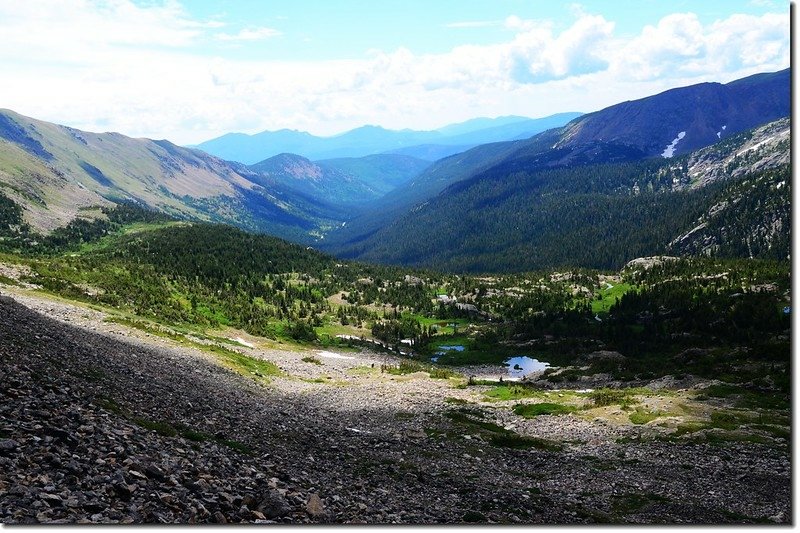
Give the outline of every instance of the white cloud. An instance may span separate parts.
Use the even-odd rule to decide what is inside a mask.
[[[21,2],[2,0],[0,4],[0,24],[4,43],[24,44],[37,49],[45,49],[56,57],[66,55],[73,50],[99,46],[103,47],[121,45],[184,47],[192,44],[205,28],[219,26],[218,22],[203,22],[192,20],[176,2],[166,2],[161,5],[141,7],[128,0],[112,0],[101,2],[91,2],[87,0],[66,0],[55,2],[44,0],[28,0]],[[9,46],[3,46],[8,54]]]
[[[244,41],[253,41],[262,40],[273,37],[282,35],[282,32],[272,28],[264,27],[260,27],[258,28],[245,28],[234,34],[220,33],[213,35],[217,40],[229,42]]]
[[[726,81],[757,72],[785,68],[789,65],[789,17],[779,14],[760,16],[736,15],[705,25],[692,13],[674,14],[643,28],[638,36],[622,38],[614,34],[614,22],[575,6],[573,23],[560,30],[549,20],[524,20],[514,15],[497,22],[512,32],[509,40],[489,45],[463,45],[441,54],[416,54],[405,48],[389,51],[376,50],[358,60],[289,62],[237,60],[200,55],[192,46],[223,34],[229,42],[274,37],[277,29],[252,27],[238,32],[220,32],[221,22],[193,20],[175,1],[144,6],[125,0],[65,0],[59,3],[31,0],[22,3],[0,0],[0,69],[5,73],[0,89],[0,105],[28,115],[95,131],[119,131],[128,135],[165,138],[182,143],[194,143],[228,132],[285,128],[304,129],[320,134],[331,134],[367,123],[393,128],[431,128],[477,116],[518,115],[543,116],[565,110],[591,111],[623,100],[643,97],[669,88],[704,81]]]
[[[622,46],[611,61],[617,74],[624,77],[639,80],[705,75],[710,79],[753,67],[765,70],[784,68],[789,65],[789,17],[777,14],[766,14],[760,17],[750,15],[736,14],[705,26],[701,24],[695,13],[673,14],[663,18],[656,26],[646,26],[640,35]]]

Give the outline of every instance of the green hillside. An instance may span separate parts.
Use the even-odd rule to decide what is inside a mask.
[[[789,124],[785,119],[733,136],[701,150],[677,158],[640,160],[626,155],[624,147],[599,143],[578,150],[573,148],[550,150],[535,146],[533,140],[511,147],[484,167],[466,164],[464,174],[438,173],[457,177],[429,200],[412,205],[397,203],[395,208],[358,217],[329,237],[328,249],[343,257],[377,262],[439,268],[464,272],[497,272],[573,266],[596,268],[617,268],[636,257],[666,253],[782,258],[789,254],[789,204],[791,181],[789,158]],[[435,165],[415,181],[431,176],[439,169],[456,168],[448,158]]]
[[[22,264],[28,272],[20,280],[61,296],[105,307],[127,322],[139,320],[148,328],[168,327],[213,336],[226,327],[286,342],[347,345],[355,341],[335,337],[374,338],[392,350],[413,350],[418,361],[436,358],[439,364],[499,363],[513,355],[540,356],[555,364],[576,365],[583,354],[597,349],[616,350],[629,358],[612,371],[633,380],[637,375],[688,371],[711,377],[716,368],[714,360],[701,360],[691,369],[672,357],[688,347],[726,350],[736,346],[761,346],[761,357],[782,359],[789,347],[783,334],[789,327],[789,316],[782,312],[790,291],[789,261],[656,258],[637,260],[618,272],[602,272],[574,268],[494,276],[472,277],[343,261],[270,236],[247,233],[229,226],[180,222],[127,204],[103,211],[105,218],[91,222],[76,220],[64,230],[44,238],[19,226],[19,207],[6,198],[0,203],[0,246],[3,262]],[[442,345],[461,345],[463,350],[439,354]],[[402,346],[401,339],[411,339],[411,346]],[[17,283],[4,276],[4,283]]]
[[[266,188],[258,183],[258,175],[242,165],[227,162],[200,151],[177,146],[165,140],[134,139],[115,133],[93,133],[28,118],[4,109],[0,114],[0,190],[23,207],[25,221],[36,229],[46,232],[65,225],[79,215],[90,216],[93,207],[110,206],[120,202],[134,202],[180,218],[231,223],[251,230],[278,234],[298,240],[313,241],[312,233],[340,225],[343,218],[337,207],[312,198],[307,198],[277,184]]]

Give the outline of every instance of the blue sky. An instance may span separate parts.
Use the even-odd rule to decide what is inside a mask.
[[[574,19],[576,10],[601,14],[613,21],[620,36],[638,34],[644,24],[653,23],[672,13],[694,12],[703,24],[724,18],[733,13],[759,15],[780,10],[781,2],[753,2],[749,0],[593,0],[578,2],[557,2],[545,0],[326,0],[307,1],[289,0],[241,0],[222,6],[219,1],[202,0],[184,3],[188,12],[200,19],[224,22],[232,33],[246,28],[265,27],[281,32],[272,39],[253,42],[247,46],[236,46],[212,41],[202,48],[204,53],[250,59],[305,60],[361,58],[371,49],[392,50],[402,46],[416,53],[444,53],[458,45],[467,44],[485,45],[505,41],[514,33],[503,24],[507,17],[515,15],[523,19],[553,20],[556,28],[566,29]],[[784,11],[788,12],[788,2],[783,2]]]
[[[127,135],[169,139],[180,144],[196,143],[234,130],[249,133],[290,127],[326,136],[369,123],[391,128],[430,129],[480,116],[520,115],[538,117],[564,111],[592,111],[628,99],[639,98],[674,87],[707,81],[725,82],[754,73],[789,67],[789,2],[774,0],[664,0],[558,2],[550,0],[240,0],[235,2],[160,0],[0,0],[0,66],[5,76],[0,88],[0,106],[34,117],[92,131],[118,131]]]

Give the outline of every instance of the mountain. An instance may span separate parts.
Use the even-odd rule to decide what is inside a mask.
[[[719,189],[708,187],[721,179],[738,179],[747,174],[788,164],[789,144],[788,120],[777,121],[763,128],[747,129],[789,115],[789,70],[745,78],[724,85],[709,83],[676,89],[633,102],[625,102],[578,118],[561,128],[555,128],[525,140],[484,145],[436,162],[418,177],[384,197],[368,210],[328,236],[324,248],[347,258],[469,271],[523,269],[570,265],[612,268],[633,257],[663,251],[673,239],[696,226],[710,207]],[[688,158],[680,155],[695,150]]]
[[[741,135],[737,143],[730,142],[711,165],[711,148],[674,159],[653,159],[533,169],[510,174],[493,168],[449,186],[443,192],[361,235],[336,249],[339,257],[467,272],[521,271],[557,267],[617,268],[636,257],[670,253],[779,258],[788,257],[791,171],[788,163],[788,138],[779,134],[757,148],[748,135]],[[329,237],[334,244],[338,234],[351,228],[360,219],[355,219]],[[706,175],[717,175],[717,180],[705,180]],[[705,175],[694,169],[705,167]]]
[[[282,153],[295,153],[300,154],[305,153],[307,147],[314,144],[318,138],[306,132],[286,129],[276,131],[260,133],[252,136],[242,133],[230,133],[193,147],[226,160],[240,162],[246,164],[252,164]],[[265,153],[264,146],[273,146],[276,148]]]
[[[430,161],[405,155],[387,153],[371,155],[358,158],[342,158],[316,161],[317,165],[324,169],[338,172],[345,176],[357,179],[364,183],[381,196],[403,185],[430,166]]]
[[[248,167],[259,176],[251,179],[263,186],[293,191],[297,194],[316,198],[318,202],[353,204],[364,204],[374,200],[404,183],[427,167],[429,162],[406,156],[381,154],[359,158],[334,159],[314,162],[295,154],[280,154]]]
[[[522,140],[485,144],[439,160],[417,177],[377,201],[368,209],[326,238],[325,248],[332,252],[353,253],[357,249],[364,249],[365,241],[399,217],[408,216],[423,203],[433,199],[452,184],[475,177],[484,172],[507,175],[539,169],[571,167],[677,155],[733,137],[738,133],[789,114],[790,98],[790,73],[788,69],[779,72],[755,75],[726,84],[706,83],[671,90],[639,100],[624,102],[574,119],[563,127],[556,127]],[[512,119],[505,127],[517,127],[525,122]]]
[[[443,158],[469,150],[473,146],[469,145],[453,145],[431,144],[421,144],[397,149],[386,152],[388,154],[393,154],[409,156],[433,162]]]
[[[502,116],[494,118],[481,117],[470,119],[464,122],[447,125],[435,130],[447,136],[457,136],[487,129],[521,123],[531,120],[530,118],[521,116],[512,115],[508,116]]]
[[[265,183],[258,175],[243,165],[227,162],[199,150],[181,147],[164,140],[134,139],[115,133],[92,133],[29,118],[3,109],[0,113],[0,191],[23,207],[25,221],[37,230],[48,231],[66,224],[77,216],[95,216],[97,207],[122,202],[135,202],[178,217],[231,223],[250,230],[274,233],[299,240],[310,240],[309,233],[319,228],[338,225],[347,218],[346,212],[337,206],[297,194],[290,188]]]
[[[344,202],[349,203],[373,199],[380,195],[365,183],[334,168],[325,169],[301,156],[293,154],[281,154],[248,167],[259,175],[258,183],[269,188],[283,188],[321,200],[326,199],[331,202]]]
[[[417,176],[375,201],[340,228],[327,236],[324,244],[319,244],[325,249],[335,253],[339,253],[367,239],[396,218],[406,215],[416,206],[437,195],[454,182],[490,167],[518,149],[520,142],[508,142],[482,145],[469,150],[437,161]]]
[[[680,155],[714,143],[728,136],[789,115],[790,111],[790,68],[774,73],[759,74],[725,84],[705,83],[671,90],[633,102],[624,102],[581,117],[571,122],[561,134],[561,138],[555,147],[573,147],[596,141],[620,144],[641,150],[645,156]]]
[[[462,133],[451,134],[447,143],[461,145],[476,145],[529,138],[536,134],[549,129],[560,127],[581,116],[581,113],[569,112],[561,113],[538,119],[527,119],[520,117],[505,117],[518,119],[504,124],[501,119],[495,119],[502,124],[489,125],[480,129],[471,131],[460,128],[454,131],[462,130]],[[463,123],[455,126],[463,126],[469,123]]]
[[[537,119],[518,117],[480,118],[430,131],[400,130],[389,130],[373,125],[363,126],[331,137],[318,137],[307,133],[290,130],[266,131],[252,135],[232,133],[201,143],[195,147],[224,159],[252,164],[281,153],[294,153],[312,160],[357,157],[382,153],[397,153],[431,161],[485,143],[528,137],[550,128],[564,125],[580,113],[560,113]]]

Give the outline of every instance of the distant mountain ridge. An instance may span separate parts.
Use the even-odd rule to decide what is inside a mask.
[[[315,162],[298,155],[285,153],[277,155],[247,167],[259,175],[258,182],[263,185],[283,189],[294,190],[297,194],[313,196],[321,202],[338,203],[351,205],[364,204],[374,200],[420,173],[428,166],[429,162],[407,156],[388,154],[380,154],[358,158],[347,158],[326,160]]]
[[[560,126],[582,114],[570,111],[536,119],[515,116],[473,119],[462,123],[449,125],[437,130],[425,131],[407,130],[388,130],[379,126],[367,125],[329,137],[318,137],[305,132],[290,130],[266,131],[252,135],[237,133],[230,133],[193,146],[209,153],[230,161],[253,164],[282,153],[292,153],[314,160],[364,156],[385,153],[397,153],[431,161],[481,144],[529,137],[547,129]]]
[[[788,165],[790,135],[786,119],[749,133],[750,129],[790,115],[790,70],[752,76],[723,85],[707,83],[667,91],[641,100],[626,102],[578,118],[563,127],[552,129],[525,140],[486,144],[438,161],[420,175],[376,202],[372,207],[326,237],[323,248],[347,258],[469,271],[513,269],[511,254],[527,269],[572,264],[595,267],[617,265],[624,257],[623,249],[641,254],[652,253],[656,242],[663,247],[684,228],[675,219],[652,217],[671,229],[659,237],[628,226],[631,219],[647,224],[645,205],[623,195],[660,193],[651,209],[681,210],[687,221],[703,218],[704,192],[695,194],[698,211],[669,195],[690,188],[704,187],[721,180]],[[620,239],[622,235],[605,232],[604,225],[612,223],[641,234],[639,245],[619,248],[615,257],[596,249],[597,241],[584,241],[589,236]],[[533,262],[523,258],[543,256],[543,249],[532,245],[546,235],[560,243],[568,234],[552,230],[560,226],[585,248],[548,249],[548,258]],[[594,234],[582,228],[575,214],[582,213],[586,224],[599,225]],[[766,195],[778,190],[758,189]],[[681,155],[693,153],[688,161]]]
[[[0,191],[23,207],[25,220],[38,231],[49,231],[78,217],[98,216],[97,207],[122,202],[133,202],[182,218],[230,223],[254,231],[267,232],[298,240],[312,240],[310,233],[319,227],[339,225],[349,214],[339,207],[298,192],[277,182],[266,184],[261,176],[244,165],[228,162],[199,150],[180,147],[165,140],[133,139],[117,133],[92,133],[29,118],[8,110],[0,110]]]
[[[486,143],[432,162],[398,153],[314,160],[294,153],[277,154],[249,166],[161,140],[133,139],[117,133],[91,133],[30,118],[0,109],[0,192],[23,208],[25,222],[45,233],[78,217],[102,217],[98,207],[130,201],[182,218],[233,224],[247,230],[268,233],[336,253],[342,257],[453,270],[497,271],[559,266],[616,267],[632,256],[666,252],[695,253],[749,253],[781,258],[789,226],[787,193],[790,189],[790,71],[752,76],[725,84],[706,83],[670,90],[644,99],[618,104],[525,138],[527,119],[515,116],[475,120],[447,127],[450,139],[465,141],[472,135],[523,135],[523,139]],[[417,133],[367,126],[334,138],[367,149]],[[301,142],[311,135],[285,130],[280,135]],[[435,153],[444,147],[435,143],[407,147]],[[771,206],[768,214],[759,218],[758,205]],[[732,203],[748,207],[740,215]],[[729,230],[737,242],[724,242]]]

